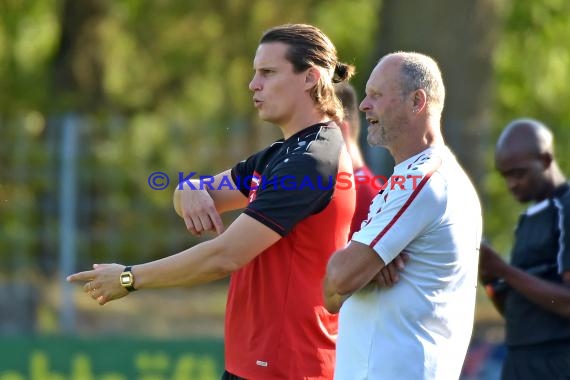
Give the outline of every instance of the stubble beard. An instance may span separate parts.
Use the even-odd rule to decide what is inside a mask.
[[[367,134],[367,141],[370,146],[380,146],[387,147],[391,140],[391,136],[387,132],[384,124],[379,121],[376,125],[373,126],[371,131]]]

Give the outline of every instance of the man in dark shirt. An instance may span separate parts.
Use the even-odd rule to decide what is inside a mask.
[[[213,178],[205,188],[190,180],[183,183],[175,193],[175,207],[189,231],[196,234],[210,230],[218,231],[218,236],[181,252],[155,261],[126,267],[118,264],[98,264],[94,269],[69,276],[68,281],[84,282],[84,291],[101,304],[126,296],[128,291],[179,286],[193,286],[230,276],[225,326],[225,380],[252,379],[302,379],[329,380],[333,378],[337,317],[325,311],[321,286],[328,259],[332,253],[346,244],[355,201],[354,185],[350,183],[342,189],[336,186],[337,174],[353,171],[337,121],[344,119],[341,105],[335,94],[333,84],[348,80],[355,68],[339,61],[333,43],[317,27],[301,24],[274,27],[263,34],[253,61],[254,74],[249,86],[260,118],[279,127],[284,138]],[[219,215],[224,212],[241,208],[245,211],[225,230]]]
[[[531,119],[519,119],[509,123],[498,140],[495,160],[497,169],[504,178],[511,193],[520,203],[535,202],[520,217],[516,230],[510,265],[504,262],[486,242],[481,245],[480,260],[480,275],[490,297],[499,312],[504,316],[506,323],[506,341],[508,353],[503,366],[502,380],[547,379],[570,379],[570,188],[554,157],[552,133],[541,122]]]

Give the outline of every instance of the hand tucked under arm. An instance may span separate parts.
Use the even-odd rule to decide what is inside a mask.
[[[227,170],[213,177],[208,177],[210,181],[194,180],[191,179],[178,185],[173,198],[174,207],[177,214],[184,219],[188,231],[195,235],[199,235],[203,232],[208,231],[214,231],[218,234],[222,234],[224,227],[220,213],[245,207],[247,204],[247,198],[238,190],[236,186],[230,186],[231,180],[231,170]]]
[[[371,282],[375,284],[380,287],[392,287],[399,281],[400,277],[400,272],[404,269],[406,264],[409,260],[410,256],[407,252],[403,251],[393,260],[387,265],[383,267]]]

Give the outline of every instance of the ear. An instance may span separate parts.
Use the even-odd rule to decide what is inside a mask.
[[[427,106],[427,94],[424,89],[419,89],[414,91],[409,95],[411,96],[412,110],[413,113],[421,113]]]
[[[321,72],[315,67],[310,67],[312,68],[307,69],[305,76],[305,84],[307,89],[312,89],[318,82],[321,76]]]

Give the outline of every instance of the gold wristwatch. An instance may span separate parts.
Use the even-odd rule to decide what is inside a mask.
[[[136,290],[134,286],[135,281],[134,276],[132,272],[132,266],[126,266],[123,271],[120,275],[120,284],[126,289],[130,292]]]

